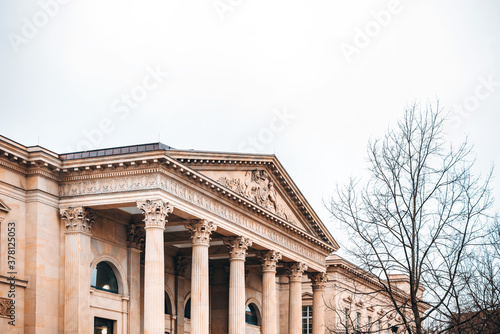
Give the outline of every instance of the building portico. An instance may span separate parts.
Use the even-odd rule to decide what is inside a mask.
[[[59,216],[62,240],[61,251],[57,257],[61,267],[57,275],[65,283],[56,289],[61,295],[61,311],[58,321],[46,332],[87,333],[107,332],[110,328],[115,333],[192,333],[197,334],[220,333],[279,333],[283,323],[288,324],[288,333],[301,333],[302,279],[310,276],[315,287],[313,313],[324,313],[321,303],[321,279],[326,271],[326,257],[339,247],[274,156],[232,154],[175,150],[159,144],[125,147],[97,152],[84,152],[68,155],[59,155],[40,148],[36,155],[19,145],[5,142],[2,151],[9,156],[36,162],[36,167],[19,167],[13,158],[9,159],[10,168],[20,170],[12,173],[11,179],[26,177],[28,171],[48,193]],[[287,320],[281,317],[278,291],[284,287],[289,290]],[[321,315],[314,315],[314,334],[322,333],[324,322]]]

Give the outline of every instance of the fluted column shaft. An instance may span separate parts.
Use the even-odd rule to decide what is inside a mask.
[[[261,334],[275,334],[277,326],[276,297],[276,268],[277,262],[281,259],[282,255],[280,253],[273,251],[259,253],[259,257],[262,263],[262,282],[263,286],[262,299],[262,313]]]
[[[144,250],[145,232],[143,228],[133,223],[128,226],[127,242],[128,248],[128,262],[127,269],[128,267],[127,277],[130,296],[128,314],[128,334],[139,334],[141,331],[141,265],[141,254]]]
[[[128,284],[130,292],[129,310],[128,333],[131,334],[139,334],[141,326],[140,321],[140,254],[140,250],[133,248],[129,248],[128,253]]]
[[[164,228],[152,227],[146,227],[145,262],[145,270],[144,274],[145,282],[145,294],[144,317],[145,321],[144,328],[146,334],[156,334],[164,331],[164,263],[163,238]]]
[[[307,267],[304,263],[294,263],[287,266],[287,268],[289,271],[289,325],[288,334],[301,334],[302,330],[301,311],[302,313],[302,276]]]
[[[217,228],[213,223],[203,220],[193,220],[185,226],[190,230],[192,241],[191,298],[191,334],[209,334],[209,263],[208,250],[211,233]]]
[[[228,334],[236,334],[245,333],[245,267],[246,251],[252,244],[246,237],[232,237],[224,239],[224,242],[228,247],[230,251],[230,270],[229,293]]]
[[[323,271],[319,273],[311,274],[310,277],[311,277],[313,292],[313,307],[312,330],[312,334],[325,334],[325,321],[324,323],[325,315],[325,304],[323,298],[323,294],[326,288],[327,276]]]
[[[91,210],[81,207],[70,207],[60,209],[62,223],[65,223],[65,269],[64,324],[64,333],[72,334],[85,333],[89,333],[91,329],[90,318],[90,305],[88,293],[90,286],[90,260],[89,255],[91,252],[90,246],[91,238],[91,228],[94,223],[95,217]]]
[[[164,298],[165,294],[164,285],[164,231],[167,214],[173,212],[173,207],[160,200],[154,201],[147,200],[147,201],[137,203],[139,209],[144,212],[145,233],[146,237],[145,246],[145,259],[144,278],[145,282],[144,289],[144,334],[163,334],[165,329],[164,314]]]
[[[193,245],[192,254],[192,262],[193,266],[192,269],[191,292],[191,334],[204,334],[208,333],[209,325],[209,284],[208,251],[208,245]]]
[[[176,330],[177,333],[184,333],[184,320],[185,316],[184,311],[184,305],[185,301],[184,296],[185,272],[187,267],[189,263],[187,259],[180,256],[175,259],[176,284],[176,307],[177,311]]]

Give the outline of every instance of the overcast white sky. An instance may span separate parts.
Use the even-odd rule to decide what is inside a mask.
[[[0,133],[25,145],[40,145],[59,153],[87,148],[108,147],[159,141],[176,148],[204,150],[275,153],[311,204],[338,240],[342,241],[343,232],[335,228],[322,204],[322,197],[328,198],[336,183],[344,184],[350,176],[364,175],[367,140],[380,136],[401,114],[406,105],[415,100],[440,99],[441,105],[452,112],[455,120],[448,130],[450,140],[460,141],[466,133],[476,149],[478,171],[486,172],[491,164],[500,162],[500,3],[496,1],[407,0],[395,1],[305,1],[281,0],[269,1],[207,0],[201,1],[57,0],[25,1],[0,2]],[[500,208],[500,181],[497,177],[493,184]]]

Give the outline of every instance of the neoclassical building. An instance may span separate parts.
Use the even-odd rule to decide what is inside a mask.
[[[108,334],[139,333],[156,334],[281,333],[324,333],[326,325],[324,295],[328,255],[337,250],[338,245],[275,156],[178,150],[159,143],[64,154],[58,154],[39,146],[27,147],[0,136],[0,333],[97,333]]]

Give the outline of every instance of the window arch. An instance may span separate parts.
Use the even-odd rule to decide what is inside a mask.
[[[94,258],[91,264],[89,269],[92,270],[92,275],[96,267],[102,262],[106,263],[112,270],[114,274],[117,281],[118,287],[118,294],[124,295],[128,295],[129,291],[127,282],[126,278],[127,276],[125,272],[119,263],[113,257],[104,254]],[[103,291],[108,291],[107,289]]]
[[[168,315],[172,315],[173,313],[172,309],[172,305],[169,297],[167,292],[165,290],[165,308],[164,313]]]
[[[191,298],[189,298],[186,303],[185,305],[184,312],[184,317],[188,319],[191,319]]]
[[[260,326],[260,315],[257,306],[253,303],[251,303],[247,305],[245,313],[245,323],[251,325]]]
[[[99,290],[106,291],[112,293],[118,294],[118,281],[115,274],[113,270],[109,264],[103,261],[98,263],[95,267],[92,273],[91,280],[91,287]]]

